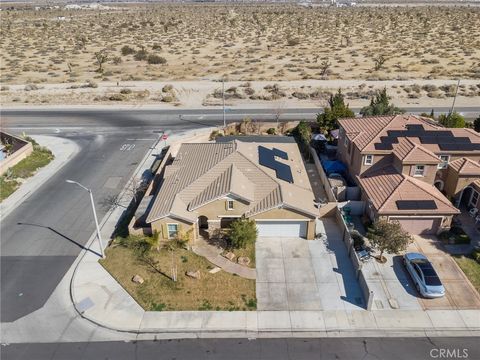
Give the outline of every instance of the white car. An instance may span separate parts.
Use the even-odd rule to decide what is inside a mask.
[[[415,284],[416,288],[421,295],[426,298],[437,298],[445,296],[445,289],[432,265],[424,255],[419,253],[408,253],[404,255],[403,260],[405,267],[410,274]]]

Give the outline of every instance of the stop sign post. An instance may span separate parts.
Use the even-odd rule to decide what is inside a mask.
[[[164,145],[166,148],[166,140],[168,139],[168,135],[167,134],[163,134],[161,138],[163,141],[164,139]]]

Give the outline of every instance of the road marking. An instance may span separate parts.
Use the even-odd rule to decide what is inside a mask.
[[[124,144],[120,147],[120,151],[130,151],[134,149],[135,145],[136,144]]]

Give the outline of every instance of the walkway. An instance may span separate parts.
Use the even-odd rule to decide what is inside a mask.
[[[256,279],[256,269],[249,268],[245,266],[240,265],[231,261],[220,255],[222,251],[222,249],[214,246],[207,243],[202,239],[198,239],[192,249],[193,252],[198,255],[206,258],[206,259],[226,272],[234,274],[247,279]]]

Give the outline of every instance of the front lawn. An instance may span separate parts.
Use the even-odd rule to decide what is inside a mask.
[[[480,293],[480,264],[471,257],[461,256],[454,256],[454,259],[465,274],[476,290]]]
[[[149,250],[146,258],[138,255],[132,248],[122,245],[116,240],[113,245],[106,250],[106,259],[99,261],[105,268],[130,294],[145,310],[161,311],[166,310],[225,310],[229,311],[242,310],[256,310],[255,280],[246,279],[221,271],[214,274],[208,273],[214,266],[205,259],[188,250],[181,248],[176,249],[174,253],[162,248],[158,251],[154,248]],[[176,264],[177,270],[177,282],[171,281],[172,271],[172,262]],[[194,279],[185,274],[189,271],[194,272],[200,270],[200,279]],[[136,275],[140,275],[144,280],[143,284],[133,283],[132,278]]]
[[[27,157],[15,165],[8,169],[8,171],[0,177],[0,202],[2,201],[12,194],[21,184],[17,179],[25,179],[34,175],[38,169],[45,166],[54,159],[54,155],[47,148],[39,146],[32,138],[26,138],[33,143],[33,152]]]
[[[250,260],[248,267],[253,268],[255,268],[255,243],[248,243],[245,248],[231,248],[227,249],[222,252],[222,256],[229,252],[231,252],[235,254],[235,259],[232,261],[237,262],[238,258],[241,257],[248,257]]]

